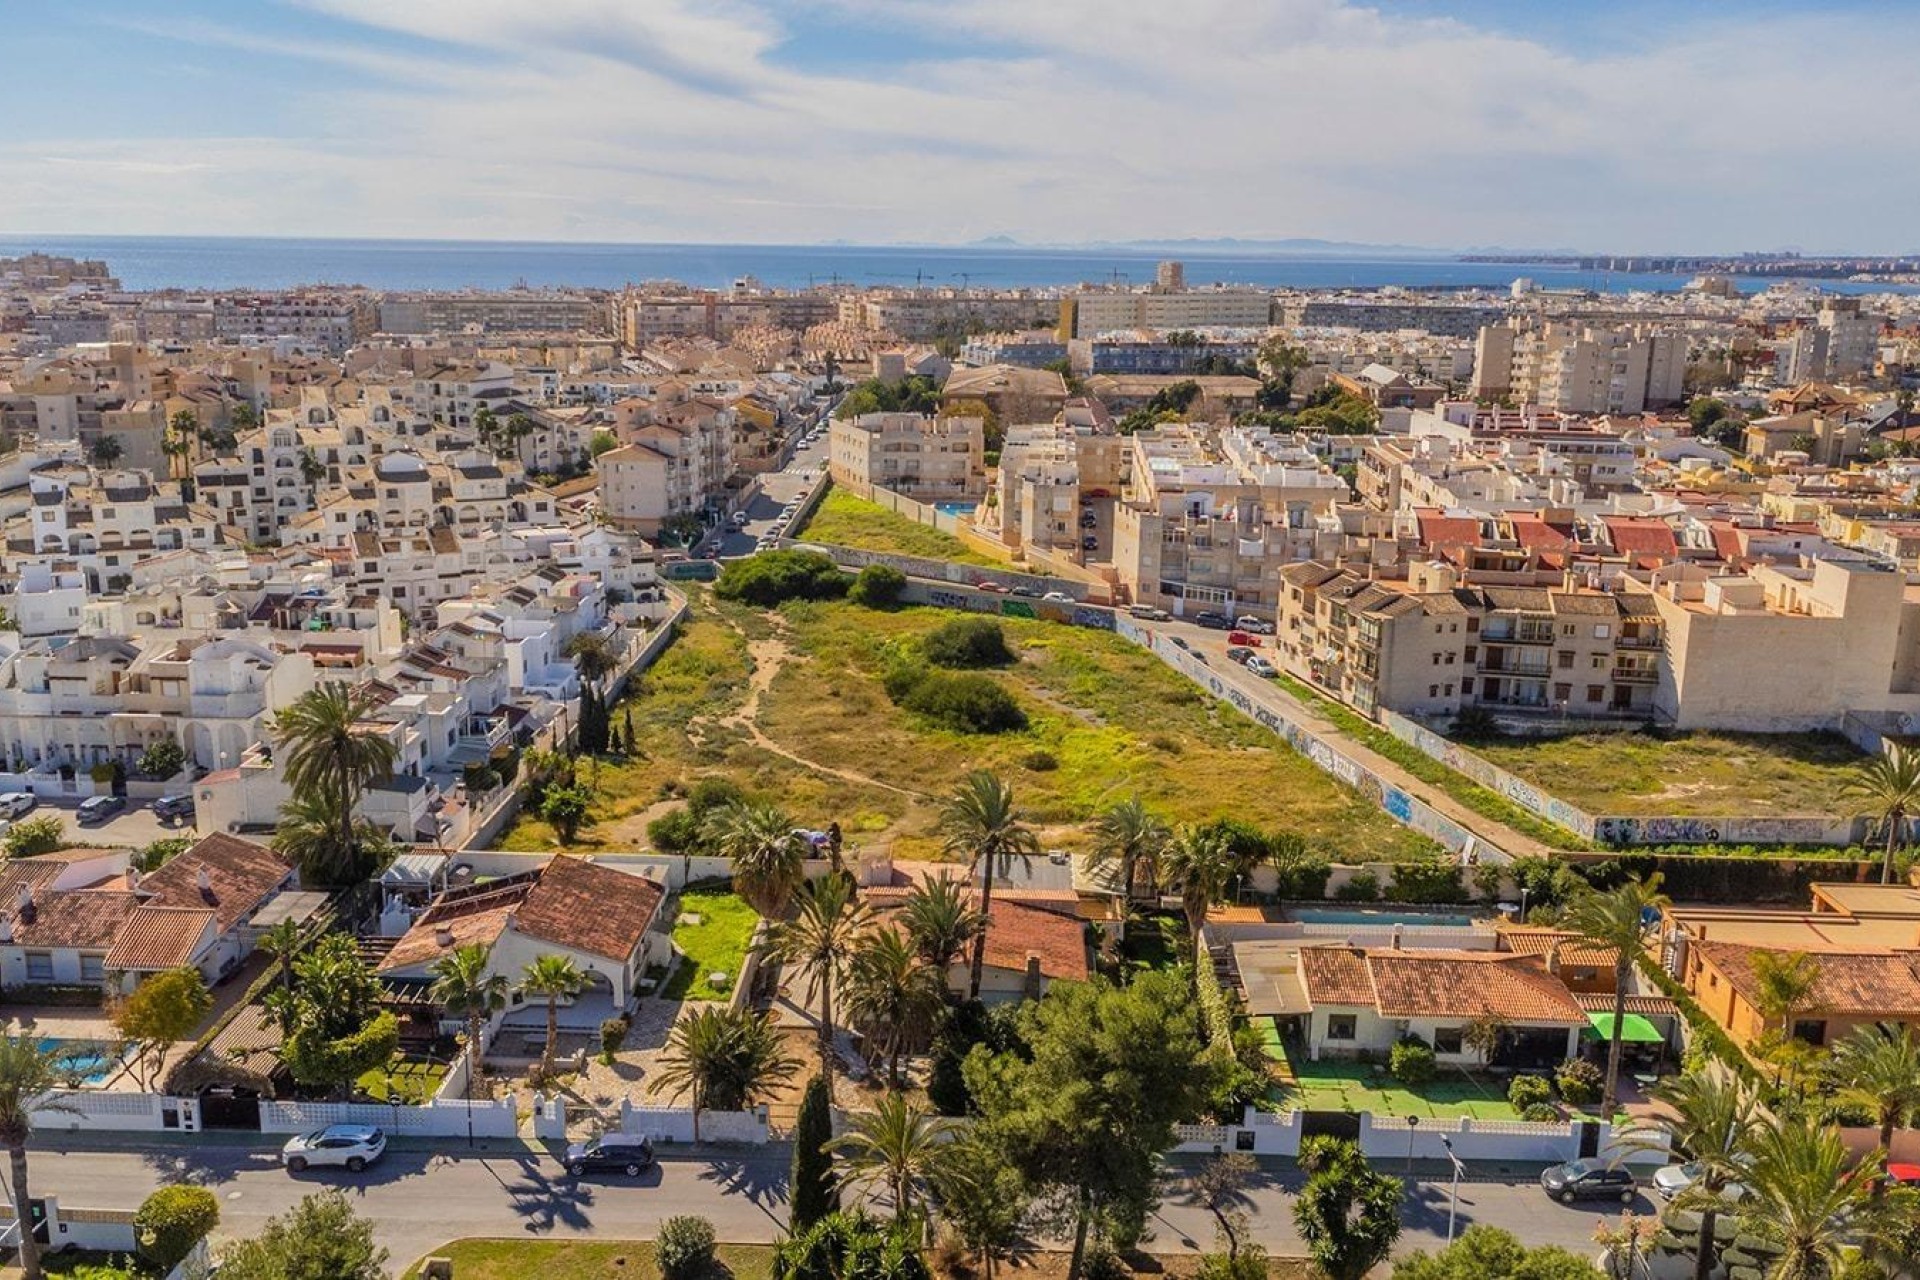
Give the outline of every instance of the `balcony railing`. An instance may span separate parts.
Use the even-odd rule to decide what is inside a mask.
[[[1616,639],[1616,648],[1641,649],[1657,649],[1661,647],[1662,641],[1661,635],[1622,635]]]
[[[1625,667],[1615,667],[1612,672],[1612,680],[1617,683],[1638,684],[1656,684],[1658,680],[1658,669],[1627,666]]]

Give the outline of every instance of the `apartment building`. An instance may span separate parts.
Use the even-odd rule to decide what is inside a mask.
[[[502,292],[394,294],[383,296],[378,304],[379,330],[391,334],[451,334],[471,330],[487,332],[612,332],[610,302],[602,295],[511,290]]]
[[[1872,374],[1878,359],[1883,317],[1862,310],[1859,298],[1826,298],[1811,323],[1802,323],[1785,342],[1779,360],[1780,379],[1788,384],[1817,380],[1846,380]]]
[[[902,291],[871,290],[864,293],[842,295],[838,301],[837,318],[841,324],[873,332],[887,333],[912,341],[927,341],[943,335],[957,335],[975,331],[1021,330],[1048,323],[1055,304],[1040,295],[1023,291],[991,292],[976,290],[924,290]]]
[[[829,433],[829,469],[834,482],[862,495],[880,487],[928,502],[979,498],[985,493],[984,420],[978,417],[953,416],[929,417],[907,413],[875,413],[834,420]]]
[[[1437,302],[1414,297],[1385,297],[1370,295],[1347,298],[1285,298],[1276,303],[1277,321],[1291,328],[1333,328],[1386,333],[1413,331],[1469,339],[1486,327],[1501,323],[1507,311],[1503,305]]]
[[[970,401],[982,402],[993,411],[1002,425],[1050,421],[1063,410],[1067,397],[1065,378],[1053,370],[994,365],[980,368],[953,368],[941,388],[941,402],[944,407]]]
[[[997,470],[997,501],[975,512],[976,522],[1011,547],[1026,547],[1071,555],[1081,550],[1085,504],[1119,494],[1128,473],[1131,441],[1115,434],[1062,423],[1016,425],[1008,429]]]
[[[1683,402],[1687,344],[1683,336],[1644,326],[1614,327],[1531,318],[1484,327],[1477,337],[1472,392],[1479,399],[1507,399],[1568,414],[1634,413]]]
[[[1263,329],[1271,322],[1273,298],[1267,291],[1241,288],[1161,289],[1148,290],[1079,290],[1059,300],[1059,333],[1065,339],[1092,339],[1110,331],[1144,329],[1162,331],[1222,328]]]

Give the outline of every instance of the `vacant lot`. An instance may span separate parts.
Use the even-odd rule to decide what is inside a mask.
[[[796,537],[805,541],[924,557],[984,567],[1006,567],[1007,560],[988,556],[953,535],[916,522],[879,505],[860,499],[841,489],[830,489],[812,516]]]
[[[675,948],[683,957],[663,994],[669,998],[696,1001],[719,1001],[727,999],[738,980],[759,915],[724,884],[690,886],[682,893],[671,937]],[[726,975],[726,983],[717,987],[709,981],[716,974]]]
[[[1661,737],[1640,733],[1610,733],[1475,745],[1473,751],[1593,814],[1704,816],[1743,814],[1772,815],[1836,813],[1843,809],[1840,793],[1865,758],[1847,741],[1836,734],[1743,735],[1700,732]]]
[[[516,1280],[536,1276],[546,1280],[660,1280],[651,1241],[534,1241],[511,1239],[469,1239],[457,1241],[435,1251],[434,1256],[450,1258],[457,1280]],[[718,1245],[719,1279],[762,1280],[771,1273],[773,1249],[768,1245]],[[408,1270],[409,1278],[418,1275],[417,1270]]]

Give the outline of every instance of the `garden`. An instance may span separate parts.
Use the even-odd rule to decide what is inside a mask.
[[[830,489],[795,538],[806,541],[886,553],[916,556],[981,567],[1007,567],[1007,559],[989,556],[954,535],[920,523],[880,505],[859,498],[841,489]]]
[[[671,937],[680,959],[661,994],[667,999],[699,1002],[727,1000],[739,978],[759,915],[722,882],[688,886],[681,894]],[[716,975],[725,975],[722,985],[711,982]]]

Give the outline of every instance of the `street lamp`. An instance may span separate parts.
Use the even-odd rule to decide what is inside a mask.
[[[1413,1171],[1415,1136],[1419,1121],[1417,1115],[1409,1115],[1407,1122],[1409,1138],[1408,1142],[1407,1173],[1410,1178]]]
[[[1453,1149],[1450,1137],[1443,1136],[1441,1140],[1452,1166],[1452,1182],[1449,1211],[1447,1238],[1449,1245],[1454,1240],[1457,1215],[1458,1189],[1463,1166]]]

